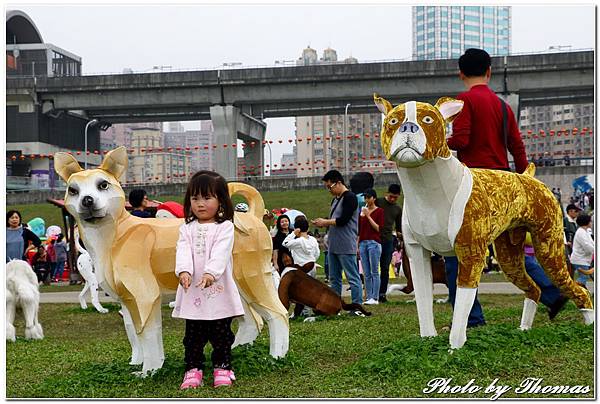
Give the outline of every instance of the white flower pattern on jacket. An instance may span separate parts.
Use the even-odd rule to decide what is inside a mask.
[[[174,317],[199,320],[210,320],[229,317],[235,317],[244,313],[239,293],[233,277],[232,256],[234,237],[234,226],[232,222],[202,224],[195,221],[181,225],[176,254],[176,273],[177,277],[182,272],[189,272],[192,277],[192,285],[185,291],[179,285],[176,296],[176,304],[172,314]],[[209,273],[216,279],[210,287],[200,289],[196,285],[200,282],[203,275]]]

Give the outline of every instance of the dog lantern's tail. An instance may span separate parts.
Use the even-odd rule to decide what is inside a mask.
[[[244,308],[246,313],[238,331],[235,344],[251,343],[255,339],[263,325],[263,318],[267,323],[269,328],[270,344],[270,354],[274,357],[283,357],[287,353],[289,345],[289,324],[287,311],[280,301],[273,284],[271,270],[272,241],[267,228],[262,221],[265,207],[262,197],[257,190],[246,184],[233,182],[228,184],[230,196],[241,195],[247,200],[249,207],[248,212],[234,212],[235,238],[233,251],[234,271],[234,278],[244,302]]]
[[[230,195],[232,198],[235,195],[240,195],[244,197],[247,201],[249,207],[248,212],[260,220],[262,220],[264,213],[265,205],[262,197],[258,191],[250,185],[236,182],[232,182],[228,184]]]

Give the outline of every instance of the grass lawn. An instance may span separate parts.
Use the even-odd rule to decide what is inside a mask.
[[[441,331],[438,337],[427,339],[419,338],[415,304],[405,303],[409,296],[392,297],[390,303],[372,307],[373,316],[365,318],[341,316],[309,323],[292,320],[290,326],[290,351],[284,359],[275,360],[268,356],[268,333],[263,331],[254,346],[234,348],[234,366],[238,380],[233,388],[216,390],[211,387],[212,370],[205,379],[206,386],[193,391],[178,391],[184,369],[182,342],[184,321],[170,318],[170,309],[163,305],[165,366],[153,376],[145,379],[137,379],[129,373],[140,368],[128,365],[130,351],[117,305],[105,304],[111,311],[103,316],[92,309],[82,310],[76,304],[42,304],[39,315],[46,338],[41,341],[27,341],[20,337],[6,346],[6,398],[99,398],[122,397],[134,398],[287,397],[313,398],[320,397],[373,397],[488,398],[493,395],[482,390],[473,394],[427,394],[423,392],[432,378],[452,378],[451,386],[467,384],[472,378],[475,384],[485,388],[497,378],[497,383],[511,387],[502,397],[531,398],[594,397],[594,327],[584,326],[576,307],[570,302],[554,323],[549,322],[545,309],[539,308],[533,331],[519,332],[522,297],[514,295],[479,295],[486,314],[487,326],[469,330],[465,348],[448,354],[448,332]],[[584,394],[516,393],[515,389],[528,377],[543,378],[541,385],[589,386],[590,391]],[[435,304],[437,330],[451,322],[451,312],[449,305]],[[16,324],[18,336],[24,332],[20,313]]]

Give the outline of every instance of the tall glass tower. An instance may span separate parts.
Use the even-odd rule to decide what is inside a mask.
[[[413,60],[458,58],[466,49],[474,47],[484,49],[491,55],[508,55],[511,50],[511,7],[474,6],[414,6],[412,10],[413,28]]]

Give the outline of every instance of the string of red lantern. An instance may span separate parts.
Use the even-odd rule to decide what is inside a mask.
[[[139,154],[173,152],[192,152],[194,151],[216,149],[219,147],[226,148],[230,147],[234,149],[239,146],[236,144],[209,145],[189,147],[161,147],[149,148],[145,147],[137,148],[130,148],[126,151],[134,157]],[[558,136],[593,136],[593,128],[584,127],[580,130],[576,127],[569,129],[551,130],[547,131],[542,129],[534,133],[531,129],[521,136],[524,139],[535,139]],[[298,143],[324,140],[328,141],[334,139],[339,141],[343,137],[338,135],[336,136],[310,136],[303,138],[291,138],[286,141],[290,143]],[[27,158],[33,159],[40,158],[44,158],[53,159],[53,154],[31,154],[27,155],[21,154],[15,154],[10,156],[13,161],[17,159],[23,160]],[[243,150],[247,147],[253,148],[257,146],[259,142],[252,141],[248,143],[243,143],[240,145]],[[281,144],[287,139],[280,139],[278,140],[266,140],[262,141],[262,145],[277,143]],[[105,155],[109,151],[87,151],[87,155]],[[347,135],[348,140],[356,140],[362,138],[358,133],[353,135]],[[85,152],[77,150],[73,150],[68,153],[79,156],[84,154]],[[371,135],[367,133],[363,137],[370,139]],[[379,134],[372,134],[373,138],[378,138]]]

